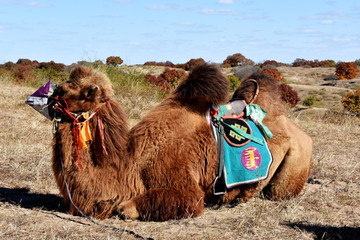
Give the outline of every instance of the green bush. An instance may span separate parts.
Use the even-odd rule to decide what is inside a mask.
[[[230,89],[231,91],[235,91],[238,87],[240,84],[240,80],[234,75],[227,75],[227,77],[230,83]]]
[[[311,95],[304,99],[302,103],[304,106],[313,107],[313,106],[316,102],[317,100],[315,96],[313,95]]]

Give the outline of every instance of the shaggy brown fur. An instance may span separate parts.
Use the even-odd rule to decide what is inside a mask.
[[[58,95],[67,100],[72,111],[86,111],[100,107],[98,114],[103,121],[105,140],[108,156],[98,148],[100,139],[96,131],[92,131],[93,137],[89,150],[79,150],[80,159],[83,169],[78,168],[74,147],[72,124],[64,117],[58,131],[61,137],[60,142],[54,141],[53,167],[58,184],[66,202],[69,202],[62,175],[59,156],[63,159],[66,178],[70,186],[71,193],[76,205],[87,214],[103,218],[118,213],[122,214],[125,218],[162,221],[200,215],[203,210],[204,203],[212,201],[212,185],[217,173],[217,147],[210,128],[205,119],[205,112],[213,105],[223,103],[227,100],[229,83],[218,67],[214,65],[203,64],[193,69],[188,76],[168,98],[154,109],[128,132],[124,114],[119,105],[110,100],[111,107],[103,102],[111,97],[108,79],[103,75],[88,69],[80,68],[73,70],[69,82],[59,86]],[[252,197],[261,190],[272,180],[269,195],[274,198],[281,198],[297,194],[302,188],[308,175],[311,158],[311,139],[285,117],[281,101],[274,81],[259,77],[260,92],[255,102],[270,112],[264,122],[275,135],[269,142],[269,146],[273,152],[274,159],[269,178],[258,184],[246,185],[231,190],[224,196],[225,202],[231,202],[236,199],[241,191],[242,200]],[[248,99],[248,92],[255,92],[245,80],[237,91],[236,96]],[[90,120],[91,129],[98,129],[97,117]],[[76,214],[76,210],[72,208],[72,212]]]
[[[78,67],[72,71],[68,82],[60,84],[57,89],[55,94],[68,102],[70,111],[75,112],[81,111],[85,112],[99,107],[100,109],[95,116],[90,121],[90,128],[93,141],[87,150],[79,150],[79,156],[82,169],[81,171],[78,166],[74,143],[73,123],[72,119],[66,116],[62,115],[62,121],[54,138],[53,143],[53,170],[55,174],[56,181],[65,200],[70,206],[70,211],[74,214],[78,214],[77,210],[69,203],[69,197],[65,186],[63,174],[61,168],[61,161],[63,162],[65,177],[69,187],[73,201],[85,214],[96,216],[100,218],[108,217],[112,211],[113,202],[118,198],[118,187],[124,183],[119,182],[119,171],[121,164],[121,158],[125,151],[129,130],[126,116],[119,104],[110,99],[113,93],[112,86],[106,76],[99,72],[82,67]],[[103,124],[104,144],[106,151],[102,149],[100,133],[97,122],[100,118]],[[56,137],[59,133],[60,139]]]

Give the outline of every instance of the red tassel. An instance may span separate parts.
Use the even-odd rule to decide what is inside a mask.
[[[102,149],[103,154],[108,155],[108,153],[106,149],[104,141],[103,126],[102,120],[100,116],[98,114],[98,127],[100,138],[100,142]]]

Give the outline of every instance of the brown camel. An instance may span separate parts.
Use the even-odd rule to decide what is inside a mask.
[[[212,185],[217,173],[217,146],[210,128],[205,118],[206,111],[212,106],[227,102],[229,82],[216,65],[203,64],[194,68],[169,97],[151,111],[135,126],[129,131],[124,113],[119,104],[111,100],[113,92],[109,79],[99,72],[82,67],[77,67],[71,72],[69,81],[58,86],[53,96],[56,100],[57,113],[61,119],[53,144],[53,169],[60,191],[73,214],[80,214],[70,203],[66,183],[75,205],[86,214],[101,218],[105,218],[115,214],[122,214],[125,218],[162,221],[201,215],[205,203],[213,202]],[[254,75],[253,78],[259,83],[260,91],[255,101],[269,113],[264,122],[275,136],[267,141],[274,159],[267,179],[255,184],[248,184],[228,190],[224,197],[224,202],[231,203],[241,195],[240,200],[245,200],[252,197],[264,189],[270,198],[279,199],[298,194],[304,186],[310,170],[312,145],[311,138],[304,133],[290,120],[285,115],[283,104],[279,98],[278,83],[274,80],[263,75]],[[245,80],[234,94],[235,98],[242,98],[249,102],[254,90],[254,85]],[[79,128],[86,132],[85,121],[89,124],[90,137],[86,138],[87,149],[82,149],[84,144],[77,140],[81,134],[77,134]],[[80,115],[86,111],[90,116],[87,121],[87,115]]]

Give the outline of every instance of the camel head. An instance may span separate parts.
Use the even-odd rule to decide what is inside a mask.
[[[114,93],[112,85],[107,77],[103,73],[84,67],[80,66],[73,69],[70,74],[69,80],[63,83],[59,84],[56,88],[52,97],[58,100],[62,100],[66,101],[69,111],[74,113],[79,112],[84,112],[89,111],[94,109],[103,103],[107,101],[112,97]]]

